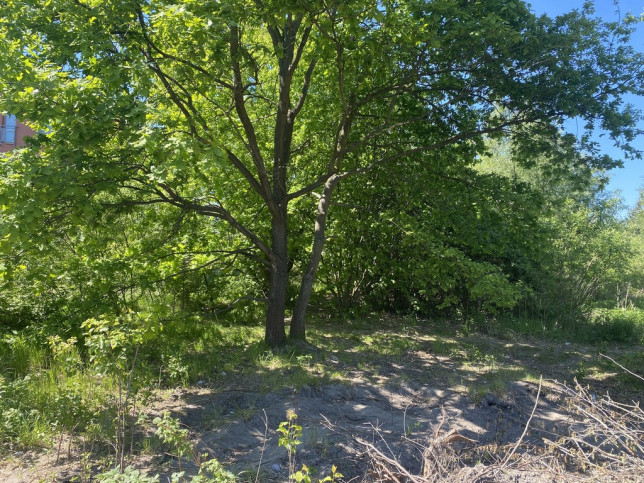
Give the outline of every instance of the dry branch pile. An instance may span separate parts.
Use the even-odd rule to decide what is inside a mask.
[[[371,470],[367,476],[368,481],[408,483],[532,481],[536,482],[553,481],[644,481],[644,412],[637,403],[627,404],[614,401],[608,395],[598,398],[587,389],[577,384],[574,390],[562,384],[555,383],[555,389],[565,396],[562,408],[574,418],[565,435],[560,435],[557,440],[544,438],[542,445],[525,445],[524,440],[539,404],[540,384],[534,407],[521,436],[514,444],[495,455],[495,460],[487,464],[467,465],[468,455],[476,442],[464,437],[455,431],[443,431],[447,420],[445,412],[430,441],[422,447],[417,442],[404,437],[406,443],[421,453],[423,464],[422,473],[413,474],[400,463],[382,435],[377,433],[381,444],[370,443],[362,439],[356,439],[357,443],[363,447],[371,462]],[[466,443],[465,447],[461,444],[456,448],[454,443]]]
[[[588,474],[618,477],[622,480],[632,478],[633,480],[644,479],[644,412],[637,403],[629,404],[620,403],[613,400],[607,395],[599,398],[577,383],[575,390],[562,386],[570,396],[568,400],[570,409],[578,420],[570,428],[570,434],[562,437],[555,441],[548,441],[552,450],[564,456],[564,461],[574,470]]]

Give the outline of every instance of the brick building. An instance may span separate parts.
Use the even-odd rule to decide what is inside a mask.
[[[11,115],[0,115],[0,153],[9,151],[18,146],[24,145],[24,138],[31,136],[36,133],[31,128],[17,120],[15,116]]]

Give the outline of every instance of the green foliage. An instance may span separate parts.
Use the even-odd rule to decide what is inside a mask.
[[[265,338],[272,346],[285,342],[284,314],[294,302],[293,336],[304,337],[304,316],[324,246],[326,223],[338,242],[326,260],[325,287],[344,308],[362,296],[385,300],[388,308],[419,311],[456,307],[466,316],[472,308],[492,312],[512,306],[525,293],[523,279],[513,268],[526,250],[519,210],[504,209],[521,198],[521,191],[498,177],[477,176],[472,169],[487,150],[486,140],[510,133],[517,163],[529,167],[545,153],[550,176],[616,165],[598,151],[589,134],[601,126],[630,157],[639,114],[620,101],[626,93],[642,94],[644,57],[626,44],[634,19],[608,25],[594,18],[591,7],[553,19],[534,16],[522,0],[462,1],[340,2],[322,10],[309,3],[229,0],[214,3],[151,1],[87,1],[81,7],[69,0],[11,0],[0,6],[0,109],[29,122],[40,133],[0,162],[0,243],[3,283],[13,294],[0,304],[1,319],[12,326],[65,320],[66,337],[75,336],[83,320],[155,308],[158,314],[207,309],[216,312],[242,300],[268,299]],[[335,200],[346,206],[365,206],[373,212],[355,234]],[[585,132],[578,138],[559,134],[565,117],[583,118]],[[366,251],[350,255],[363,237]],[[351,263],[340,271],[343,256]]]
[[[153,421],[157,426],[157,434],[163,441],[171,446],[180,462],[182,457],[189,455],[192,451],[192,446],[188,438],[188,430],[184,428],[181,428],[179,421],[171,417],[169,412],[164,412],[162,417],[156,417]]]
[[[535,321],[542,329],[535,328],[534,333],[553,330],[558,334],[557,325],[565,325],[570,333],[582,333],[590,320],[593,309],[599,306],[612,307],[614,303],[605,301],[616,300],[624,306],[632,291],[631,265],[635,252],[624,222],[619,218],[620,204],[616,199],[607,197],[602,188],[605,181],[602,171],[594,171],[580,164],[578,160],[581,155],[567,150],[567,141],[564,136],[562,149],[566,153],[557,163],[559,169],[553,170],[551,158],[543,156],[528,166],[521,164],[514,155],[515,148],[511,140],[490,141],[490,153],[478,166],[479,172],[505,177],[511,185],[533,194],[534,204],[517,204],[517,208],[528,212],[533,221],[533,234],[525,233],[522,251],[517,251],[518,245],[513,241],[512,271],[529,289],[514,311],[523,322]]]
[[[39,340],[38,335],[27,331],[22,332],[5,334],[0,343],[1,374],[0,381],[0,412],[4,415],[0,421],[0,447],[27,447],[44,445],[57,431],[85,431],[101,420],[98,410],[105,398],[105,391],[96,386],[96,382],[86,375],[76,339],[64,340],[57,336],[52,336],[46,341]]]
[[[24,147],[0,158],[0,443],[5,448],[41,444],[56,431],[108,435],[123,476],[127,431],[134,431],[135,408],[151,385],[189,384],[199,379],[219,377],[246,362],[264,376],[263,387],[285,382],[279,370],[288,367],[294,387],[332,377],[316,357],[289,347],[280,353],[268,348],[285,342],[284,317],[293,307],[292,335],[304,337],[304,319],[314,278],[320,306],[326,311],[329,296],[340,310],[362,312],[375,309],[423,316],[438,314],[465,322],[462,332],[495,327],[495,316],[532,332],[603,343],[641,341],[644,259],[642,200],[625,221],[619,221],[617,204],[602,194],[603,170],[619,163],[601,155],[589,134],[601,126],[630,157],[639,115],[621,102],[623,95],[644,93],[644,57],[627,46],[633,19],[607,25],[594,18],[591,7],[553,19],[532,15],[527,4],[518,0],[337,2],[321,10],[312,2],[223,0],[216,2],[23,0],[8,0],[0,8],[0,111],[14,113],[39,131]],[[391,338],[375,333],[364,337],[370,352],[403,359],[420,345],[413,337]],[[290,478],[311,479],[307,467],[295,472],[294,456],[302,434],[293,414],[278,431],[289,454]],[[163,417],[158,427],[179,458],[200,460],[181,428]],[[560,133],[567,116],[585,121],[580,137]],[[466,357],[493,372],[498,360],[472,350]],[[230,476],[213,460],[200,466],[210,479]],[[266,313],[264,344],[256,321]],[[218,314],[226,314],[227,324],[213,323]]]
[[[156,475],[151,477],[144,474],[141,471],[130,466],[128,466],[122,471],[118,468],[114,468],[106,472],[101,473],[94,476],[97,481],[104,483],[155,483],[159,482],[159,477]]]
[[[147,339],[151,339],[160,328],[151,322],[151,316],[138,313],[129,313],[119,317],[111,317],[103,316],[97,319],[87,319],[80,327],[84,329],[85,341],[89,356],[89,362],[101,372],[120,375],[131,368],[140,347]]]
[[[300,482],[310,482],[309,470],[304,464],[301,470],[295,472],[295,458],[297,446],[302,444],[301,435],[302,437],[302,427],[296,423],[297,415],[293,410],[288,410],[286,414],[287,420],[280,423],[277,432],[280,434],[278,442],[278,446],[283,446],[287,450],[288,456],[289,482],[293,481]]]
[[[179,463],[180,472],[173,474],[173,481],[187,481],[194,483],[231,483],[237,480],[235,475],[228,471],[215,458],[209,458],[209,454],[200,454],[190,440],[188,430],[181,427],[180,422],[170,416],[169,412],[165,411],[162,417],[155,418],[153,422],[157,425],[157,434],[163,442],[169,445],[177,458]],[[182,461],[184,457],[198,465],[199,469],[198,474],[193,476],[188,480],[183,477],[185,473],[181,471]]]
[[[621,291],[618,291],[618,306],[625,308],[636,306],[641,309],[644,309],[644,202],[644,188],[640,191],[640,195],[637,204],[629,214],[626,223],[626,235],[630,242],[633,253],[627,268],[627,280],[621,284]]]
[[[593,313],[584,336],[585,341],[618,343],[623,344],[644,344],[644,310],[634,308],[632,309],[596,309]]]
[[[513,306],[527,290],[515,271],[517,258],[525,252],[524,241],[535,234],[536,213],[527,211],[534,201],[529,193],[513,191],[511,186],[501,178],[482,177],[467,167],[454,168],[448,178],[429,171],[424,177],[421,167],[410,162],[407,167],[377,170],[370,176],[367,184],[352,182],[345,201],[342,190],[339,195],[343,202],[357,206],[350,210],[340,208],[332,221],[330,238],[327,249],[329,256],[322,261],[320,276],[341,308],[349,306],[361,299],[376,309],[424,315],[446,311],[459,312],[465,320],[469,312],[480,310],[494,313],[501,309]],[[383,185],[388,196],[373,197],[370,193],[375,185]]]
[[[298,445],[302,444],[302,426],[297,424],[297,414],[292,410],[288,410],[286,414],[287,420],[280,423],[277,431],[280,435],[278,441],[278,445],[284,447],[288,453],[289,482],[293,481],[299,483],[312,483],[311,471],[307,465],[303,464],[300,470],[295,471],[296,466],[295,457]],[[323,478],[318,480],[318,483],[333,482],[344,476],[336,470],[338,469],[334,464],[331,469],[331,474]]]
[[[611,208],[610,203],[601,203],[597,207],[570,206],[570,203],[561,207],[559,213],[550,220],[554,226],[554,235],[549,268],[553,278],[547,292],[554,310],[558,309],[563,311],[562,318],[573,322],[577,315],[590,307],[593,300],[606,298],[624,278],[631,252],[621,225],[610,212]]]
[[[230,323],[222,324],[199,318],[167,320],[163,326],[150,314],[128,313],[117,317],[104,316],[89,320],[84,325],[85,334],[80,334],[82,342],[74,338],[64,339],[58,335],[46,336],[34,330],[25,330],[6,333],[0,341],[0,414],[4,415],[0,422],[0,450],[44,446],[62,432],[83,436],[89,444],[96,442],[124,452],[132,431],[136,431],[136,409],[146,401],[152,387],[159,383],[166,385],[219,377],[222,371],[231,371],[242,362],[248,344],[261,338],[261,328]]]
[[[302,427],[296,423],[297,415],[294,411],[290,410],[286,413],[287,419],[286,421],[281,422],[277,430],[281,435],[279,438],[279,446],[284,446],[289,454],[289,459],[295,455],[297,446],[302,443],[301,439],[302,431]]]
[[[533,336],[548,340],[571,341],[599,345],[608,343],[613,344],[644,344],[644,311],[638,308],[627,309],[615,308],[595,308],[587,318],[577,320],[574,324],[564,323],[553,318],[543,319],[521,318],[509,316],[499,317],[497,321],[500,329]]]

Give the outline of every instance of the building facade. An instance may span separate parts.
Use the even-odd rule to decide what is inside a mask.
[[[23,123],[17,120],[15,116],[6,114],[8,115],[0,115],[0,153],[10,151],[16,147],[24,145],[24,138],[34,135],[35,131]]]

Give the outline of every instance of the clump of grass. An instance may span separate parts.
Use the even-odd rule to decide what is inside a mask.
[[[80,431],[96,422],[97,409],[104,400],[104,393],[93,377],[84,371],[76,339],[63,340],[56,336],[50,337],[47,344],[40,343],[31,333],[6,335],[0,342],[0,359],[3,363],[0,379],[0,449],[22,449],[47,445],[56,434],[62,431]]]
[[[148,331],[138,342],[132,342],[126,332],[117,332],[118,337],[111,341],[108,332],[87,333],[80,342],[77,338],[64,339],[60,334],[47,334],[47,330],[24,329],[20,332],[10,332],[0,336],[0,451],[24,449],[49,445],[60,433],[72,433],[108,442],[114,430],[115,409],[112,404],[115,392],[132,390],[122,384],[127,384],[130,370],[139,388],[184,385],[215,376],[244,363],[245,348],[261,338],[261,328],[255,326],[231,325],[197,317],[181,317],[164,323],[163,330]],[[146,324],[162,326],[157,320],[133,321],[132,330],[143,330]],[[111,326],[124,328],[123,322],[98,319],[109,331]],[[103,360],[108,348],[116,350],[113,361]],[[116,373],[104,370],[109,366],[113,369],[118,365],[121,373],[120,388]],[[120,357],[131,357],[136,349],[136,361],[122,362]],[[133,345],[130,352],[117,351],[124,344]],[[107,344],[104,352],[98,346],[89,348],[88,344]]]
[[[518,333],[537,337],[548,340],[560,341],[564,340],[578,343],[599,344],[613,343],[620,344],[644,344],[644,310],[636,307],[628,309],[612,309],[602,308],[596,309],[586,316],[576,320],[563,322],[554,318],[547,319],[522,317],[502,316],[496,320],[502,329]]]

